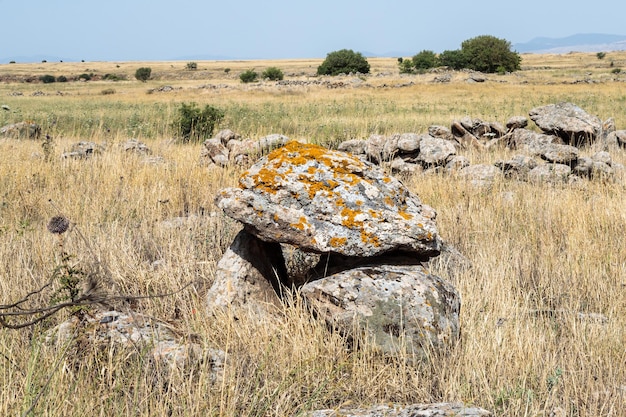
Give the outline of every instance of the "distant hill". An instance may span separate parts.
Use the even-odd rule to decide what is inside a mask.
[[[556,38],[538,37],[526,43],[521,43],[513,45],[512,49],[520,53],[551,53],[588,52],[602,52],[626,50],[626,36],[622,35],[602,34],[576,34],[562,38]]]

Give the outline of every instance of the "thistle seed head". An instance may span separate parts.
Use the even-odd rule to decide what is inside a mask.
[[[66,217],[62,216],[54,216],[49,220],[47,227],[48,231],[54,234],[61,234],[65,233],[68,229],[70,225],[70,221]]]

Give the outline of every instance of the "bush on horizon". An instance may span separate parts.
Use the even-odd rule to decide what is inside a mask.
[[[317,72],[318,75],[330,75],[334,76],[340,74],[347,74],[354,73],[369,74],[370,70],[370,66],[366,58],[360,53],[347,49],[343,49],[329,53],[323,63],[318,67]]]
[[[149,67],[141,67],[136,70],[135,74],[135,78],[140,81],[145,82],[151,77],[151,68]]]

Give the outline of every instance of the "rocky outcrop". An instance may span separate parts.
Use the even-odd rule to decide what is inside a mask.
[[[20,139],[24,138],[29,139],[39,139],[41,135],[41,127],[37,124],[33,122],[19,122],[17,123],[11,124],[0,127],[0,136],[13,138]]]
[[[289,141],[289,138],[280,134],[272,134],[261,138],[257,140],[247,139],[242,140],[240,136],[228,128],[219,132],[212,138],[206,140],[201,155],[201,162],[211,165],[225,166],[229,164],[234,164],[242,166],[247,166],[251,161],[268,153],[272,150],[283,145]]]
[[[452,285],[426,271],[422,263],[439,254],[442,244],[435,222],[436,213],[394,177],[388,176],[376,165],[343,152],[330,150],[314,145],[290,142],[260,160],[241,176],[238,187],[221,190],[215,201],[226,214],[242,223],[244,228],[220,261],[207,300],[209,311],[224,310],[234,314],[264,314],[278,305],[282,294],[291,289],[300,290],[303,300],[330,326],[349,338],[354,337],[354,329],[360,329],[357,334],[368,336],[379,350],[392,355],[401,351],[418,356],[431,349],[443,350],[459,339],[460,296]],[[318,261],[305,272],[286,266],[282,250],[294,247],[295,259],[305,259],[304,253],[317,254],[309,260]]]
[[[489,412],[479,407],[467,406],[462,403],[457,402],[451,403],[416,404],[405,406],[381,405],[375,406],[368,408],[349,408],[318,410],[309,414],[308,417],[488,417],[493,415]]]
[[[72,145],[69,151],[63,153],[61,156],[62,159],[87,159],[100,154],[105,151],[105,146],[97,144],[93,142],[82,141]]]
[[[223,351],[215,349],[204,350],[200,344],[193,341],[171,326],[163,322],[136,312],[104,311],[93,311],[81,320],[74,316],[47,332],[46,342],[66,349],[69,344],[78,342],[91,344],[94,348],[107,349],[114,347],[128,348],[143,354],[147,364],[152,365],[152,371],[185,370],[198,365],[204,359],[209,360],[202,366],[207,366],[211,380],[217,381],[222,378],[225,355]]]

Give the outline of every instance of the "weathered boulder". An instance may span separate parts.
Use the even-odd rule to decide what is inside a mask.
[[[424,259],[439,254],[441,242],[435,223],[436,213],[395,178],[387,176],[377,166],[342,152],[329,150],[316,145],[291,142],[285,146],[275,150],[252,166],[240,179],[238,188],[229,188],[221,191],[216,198],[217,205],[229,216],[243,223],[246,229],[265,241],[293,244],[303,250],[320,253],[334,252],[348,256],[371,256],[395,250],[410,252]]]
[[[446,140],[427,136],[423,136],[420,142],[420,151],[415,160],[419,162],[425,167],[436,166],[441,166],[446,164],[450,158],[456,155],[456,149],[453,142]]]
[[[478,184],[488,184],[493,182],[497,178],[502,176],[501,172],[498,168],[493,165],[483,164],[474,164],[476,165],[471,165],[464,168],[460,169],[458,173],[459,177],[464,178],[471,181],[474,181]]]
[[[77,143],[73,144],[68,152],[64,152],[61,156],[62,159],[87,159],[93,156],[101,154],[105,149],[104,145],[100,145],[93,142],[82,141]]]
[[[126,347],[136,351],[144,352],[148,364],[152,365],[156,369],[165,370],[176,369],[180,370],[199,365],[203,358],[208,359],[208,369],[212,380],[218,380],[222,378],[225,355],[223,351],[215,349],[204,350],[200,344],[190,340],[170,325],[163,322],[136,312],[102,311],[95,310],[81,320],[74,316],[48,331],[46,335],[47,343],[67,349],[68,345],[75,340],[91,343],[94,347],[107,349],[113,346]]]
[[[545,164],[540,164],[536,167],[530,170],[528,174],[528,179],[532,182],[563,183],[568,182],[572,170],[570,166],[562,164],[557,164],[543,163]]]
[[[367,143],[365,140],[357,139],[348,140],[343,142],[338,145],[338,150],[344,152],[350,153],[356,155],[362,155],[366,153],[366,149]]]
[[[147,145],[137,139],[132,138],[120,144],[120,146],[125,152],[138,154],[143,155],[150,155],[151,151]]]
[[[528,120],[526,117],[522,116],[513,116],[507,121],[506,126],[507,129],[510,130],[522,128],[526,128],[528,124]]]
[[[470,162],[468,158],[464,156],[457,155],[449,159],[445,166],[446,171],[455,172],[470,166]]]
[[[462,403],[455,402],[452,403],[414,404],[406,406],[380,405],[374,406],[367,408],[348,408],[317,410],[310,413],[307,417],[489,417],[493,414],[479,407],[467,406]]]
[[[398,136],[396,145],[398,153],[403,154],[411,154],[419,151],[422,138],[428,136],[414,133],[403,133]]]
[[[453,135],[451,130],[446,127],[438,125],[433,125],[428,128],[428,133],[430,136],[442,139],[454,141],[455,139],[454,135]]]
[[[560,137],[566,144],[570,144],[576,146],[593,143],[597,137],[601,136],[603,123],[598,117],[589,114],[579,107],[571,103],[565,102],[556,104],[552,104],[535,108],[529,111],[530,117],[540,129],[546,133]]]
[[[214,281],[207,294],[206,300],[209,313],[228,312],[236,316],[242,312],[262,315],[276,310],[280,305],[280,299],[281,285],[287,285],[288,280],[285,268],[285,263],[280,244],[273,242],[265,242],[242,229],[217,264]]]
[[[575,162],[579,154],[578,148],[570,145],[565,145],[550,143],[538,147],[536,150],[536,154],[545,160],[551,163],[566,164],[571,164]]]
[[[439,350],[449,346],[459,339],[459,326],[460,298],[455,288],[440,278],[431,274],[421,265],[395,265],[378,262],[342,271],[308,283],[301,288],[301,293],[304,298],[326,322],[344,335],[350,337],[355,329],[366,332],[380,350],[388,355],[403,352],[420,356],[427,353],[432,349]]]
[[[539,148],[548,143],[562,143],[558,137],[539,133],[527,129],[517,128],[507,135],[506,146],[512,149],[519,150],[525,150],[527,151]]]
[[[12,124],[6,125],[0,128],[0,136],[9,137],[18,139],[23,138],[34,139],[38,139],[41,135],[41,127],[37,124],[33,122],[19,122]]]
[[[229,152],[222,142],[222,140],[216,137],[205,140],[203,144],[204,148],[201,154],[201,158],[208,160],[209,162],[223,167],[228,165],[229,161]]]
[[[494,165],[500,169],[501,169],[505,177],[518,179],[522,180],[527,178],[529,172],[537,166],[537,162],[531,157],[524,155],[514,155],[511,159],[502,161],[497,161]]]

